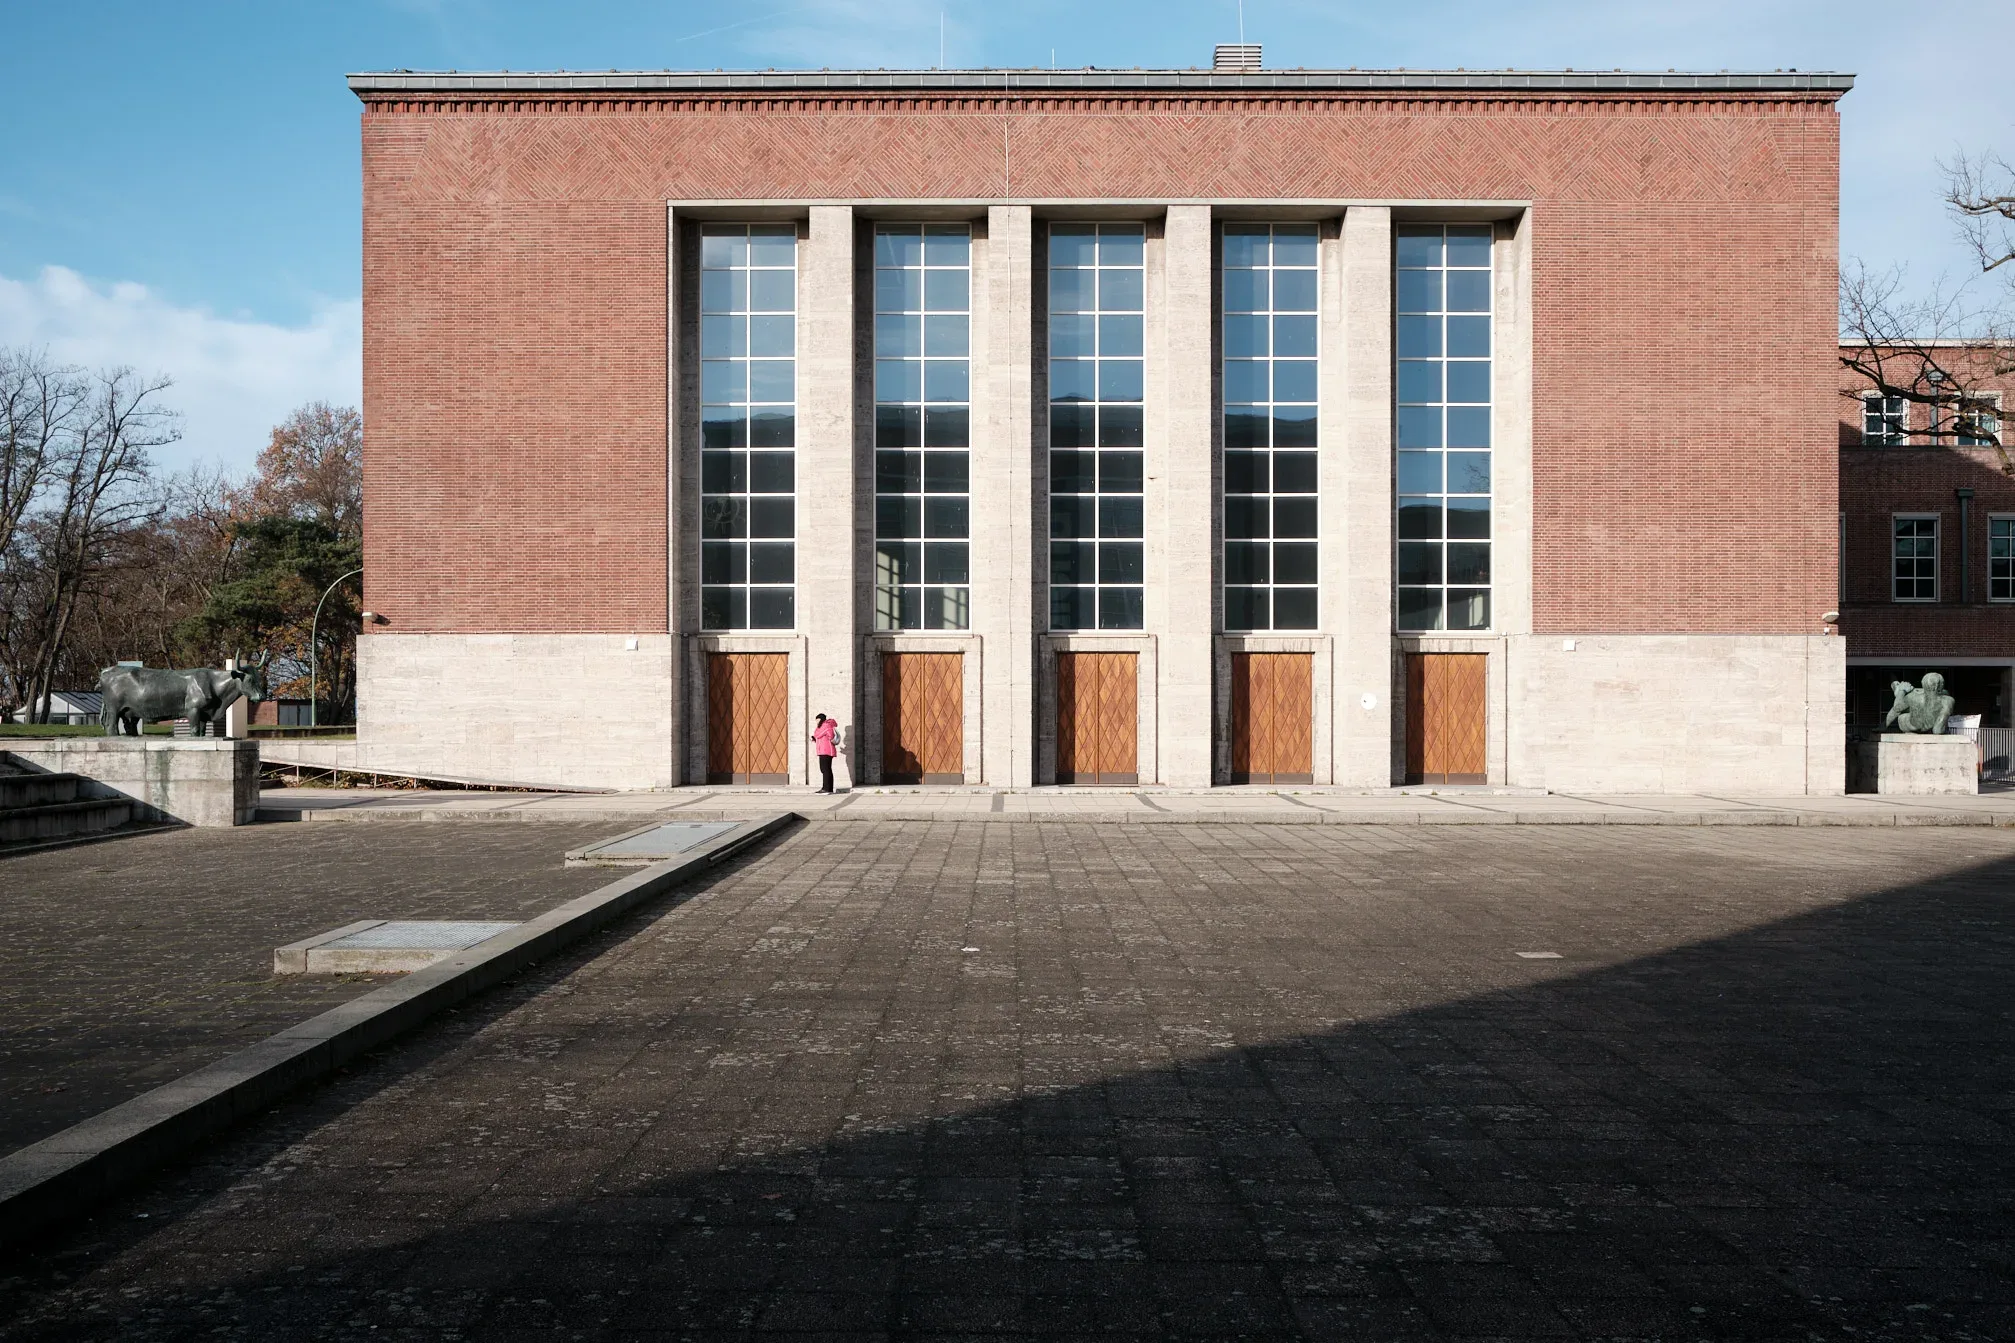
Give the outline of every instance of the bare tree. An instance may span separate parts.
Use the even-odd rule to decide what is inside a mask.
[[[54,503],[34,525],[45,581],[39,596],[39,643],[26,686],[31,713],[46,722],[53,682],[79,601],[128,531],[158,514],[159,504],[150,485],[150,449],[177,440],[176,415],[158,404],[159,394],[172,384],[166,377],[142,378],[126,367],[95,374],[86,408],[52,475]]]
[[[1865,392],[1925,408],[1923,432],[1934,445],[1986,439],[2001,447],[2002,470],[2015,474],[2015,465],[1988,409],[1987,391],[2015,373],[2015,265],[2001,272],[2007,282],[1997,289],[1980,281],[2015,259],[2015,174],[1997,154],[1943,164],[1947,187],[1945,198],[1959,235],[1977,255],[1981,270],[1955,286],[1942,281],[1921,297],[1909,294],[1901,268],[1877,273],[1855,261],[1843,266],[1840,286],[1841,362],[1862,384],[1842,389],[1844,395],[1857,401]]]

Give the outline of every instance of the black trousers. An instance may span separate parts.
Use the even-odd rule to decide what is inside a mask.
[[[818,756],[822,782],[821,792],[832,793],[834,789],[833,768],[833,756],[822,754]]]

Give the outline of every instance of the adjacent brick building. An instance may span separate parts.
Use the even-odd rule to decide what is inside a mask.
[[[811,777],[805,742],[816,712],[842,721],[842,781],[1324,783],[1375,788],[1409,778],[1596,790],[1838,791],[1842,787],[1844,645],[1820,619],[1837,605],[1837,101],[1852,80],[1830,74],[989,71],[353,75],[363,112],[367,605],[384,618],[360,643],[360,749],[370,767],[447,777],[633,787]]]
[[[1961,714],[1980,714],[1987,729],[2009,729],[2015,700],[2015,471],[2002,418],[2004,400],[2015,395],[2015,350],[1952,340],[1890,352],[1888,375],[1898,386],[1938,398],[1933,371],[1946,387],[1965,389],[1941,402],[1882,396],[1851,370],[1843,376],[1840,419],[1841,631],[1847,642],[1848,719],[1855,727],[1879,727],[1892,704],[1891,682],[1941,672]],[[1998,739],[1988,759],[2005,754]]]

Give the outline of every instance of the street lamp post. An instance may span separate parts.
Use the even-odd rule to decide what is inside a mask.
[[[316,661],[319,614],[323,604],[334,589],[348,579],[362,573],[362,569],[358,568],[342,575],[328,586],[318,601],[311,624],[310,657],[311,671],[310,728],[317,726],[317,672]]]

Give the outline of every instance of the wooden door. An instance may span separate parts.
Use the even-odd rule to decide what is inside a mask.
[[[1486,748],[1487,702],[1486,656],[1482,654],[1435,654],[1407,655],[1406,781],[1410,783],[1483,783],[1487,781]]]
[[[719,784],[788,784],[788,654],[713,653],[708,660],[708,782]]]
[[[1138,660],[1134,653],[1058,652],[1057,657],[1057,782],[1061,784],[1132,784],[1138,782],[1137,722]]]
[[[883,654],[882,779],[890,783],[963,784],[963,655],[955,653],[891,653]]]
[[[1236,653],[1232,655],[1230,776],[1233,783],[1312,783],[1312,655],[1304,653]]]

